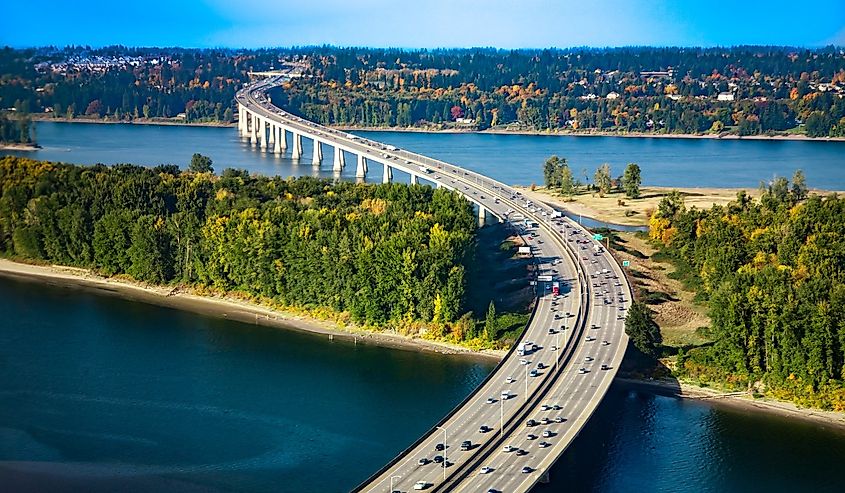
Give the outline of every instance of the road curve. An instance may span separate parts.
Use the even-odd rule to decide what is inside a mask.
[[[284,75],[269,77],[244,87],[236,96],[237,103],[249,113],[271,121],[288,131],[366,158],[442,187],[455,190],[500,220],[513,222],[531,246],[541,276],[552,276],[561,283],[561,296],[552,296],[550,282],[538,282],[536,307],[519,342],[532,341],[538,349],[522,358],[513,348],[486,379],[467,398],[413,444],[353,490],[383,492],[422,489],[429,491],[528,491],[541,479],[580,431],[603,398],[623,358],[628,339],[624,331],[624,315],[631,301],[631,290],[617,261],[605,250],[595,251],[598,244],[587,231],[566,217],[553,218],[553,210],[543,204],[533,204],[509,186],[469,170],[310,122],[273,106],[266,92],[286,80]],[[527,428],[525,420],[549,418],[549,424]],[[469,450],[460,450],[464,440],[472,442]],[[447,458],[441,463],[431,460],[438,456]],[[441,443],[446,450],[436,450]]]

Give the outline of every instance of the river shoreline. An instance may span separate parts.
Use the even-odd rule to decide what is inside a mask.
[[[28,152],[32,152],[41,149],[41,146],[37,144],[29,144],[7,143],[0,143],[0,150],[13,151]]]
[[[0,276],[34,282],[43,282],[62,287],[82,287],[107,295],[248,323],[327,336],[329,340],[339,340],[375,345],[387,348],[437,353],[499,362],[505,355],[504,351],[475,351],[455,345],[360,329],[344,328],[333,322],[281,312],[256,303],[229,298],[202,296],[177,290],[169,286],[150,286],[126,280],[102,277],[88,270],[74,267],[32,265],[0,258]],[[791,403],[766,399],[753,399],[744,393],[726,393],[675,381],[662,381],[616,377],[614,384],[651,393],[687,399],[706,400],[722,405],[771,413],[838,427],[845,430],[845,413],[800,408]]]
[[[174,308],[215,317],[277,328],[328,336],[329,340],[347,341],[374,345],[397,349],[455,355],[499,361],[506,352],[488,350],[476,351],[452,344],[410,337],[405,335],[381,332],[354,327],[344,327],[334,322],[276,310],[258,303],[235,298],[201,295],[171,286],[152,286],[128,280],[102,277],[86,269],[54,265],[50,266],[27,264],[0,258],[0,275],[17,279],[44,282],[61,287],[80,287],[93,290],[99,293],[145,303]]]
[[[514,130],[502,129],[487,129],[483,130],[452,128],[441,129],[410,127],[373,127],[333,125],[328,128],[344,131],[425,133],[430,134],[476,134],[517,135],[563,137],[612,137],[635,138],[732,140],[789,141],[845,142],[845,137],[809,137],[801,134],[740,136],[735,134],[658,134],[641,132],[573,131],[569,130],[559,131]],[[75,123],[184,126],[228,128],[236,127],[238,123],[212,122],[187,122],[175,120],[161,119],[111,120],[57,117],[32,114],[33,121]]]

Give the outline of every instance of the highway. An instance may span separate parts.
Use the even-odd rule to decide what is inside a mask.
[[[595,252],[596,242],[584,229],[569,219],[554,216],[552,209],[542,204],[533,204],[510,187],[469,170],[306,121],[271,105],[265,91],[281,83],[285,76],[273,76],[241,89],[235,98],[248,112],[282,125],[288,131],[358,155],[460,193],[484,211],[514,224],[531,246],[541,276],[548,275],[561,282],[561,296],[551,294],[551,282],[538,282],[534,313],[519,342],[532,341],[538,349],[522,357],[512,350],[485,381],[464,401],[415,443],[358,487],[355,491],[518,491],[528,491],[538,482],[573,440],[603,398],[624,355],[627,339],[624,330],[624,314],[631,301],[630,288],[619,265],[607,251]],[[526,420],[548,418],[549,422],[528,428]],[[463,440],[471,443],[469,450],[461,450]],[[515,448],[505,452],[505,445]]]

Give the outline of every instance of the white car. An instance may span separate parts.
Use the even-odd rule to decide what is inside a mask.
[[[589,336],[588,336],[584,339],[588,342],[590,342],[595,341],[595,337]]]
[[[413,489],[416,490],[423,490],[429,487],[430,485],[431,484],[426,481],[418,481],[414,484]]]
[[[515,451],[517,448],[511,445],[506,445],[503,447],[503,451],[507,453]]]
[[[487,474],[493,471],[493,469],[492,468],[488,466],[485,466],[481,468],[480,473],[483,474]]]

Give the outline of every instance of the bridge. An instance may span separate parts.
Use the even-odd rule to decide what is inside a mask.
[[[425,182],[460,193],[476,207],[480,226],[492,220],[508,221],[521,232],[537,262],[537,298],[529,323],[517,343],[484,381],[464,400],[410,446],[356,488],[355,492],[462,491],[524,492],[547,480],[549,469],[573,441],[605,395],[623,358],[628,339],[624,331],[624,317],[632,299],[631,289],[619,264],[606,249],[578,224],[544,204],[535,204],[507,185],[465,168],[314,123],[272,105],[268,91],[289,79],[286,73],[272,72],[237,92],[239,134],[260,149],[278,154],[289,152],[292,159],[308,161],[303,154],[303,139],[312,140],[310,164],[322,168],[330,152],[332,170],[339,174],[349,162],[356,162],[356,177],[366,179],[372,166],[380,169],[383,183],[391,182],[396,171],[409,175],[411,184]],[[554,282],[560,287],[558,296],[552,289]]]

